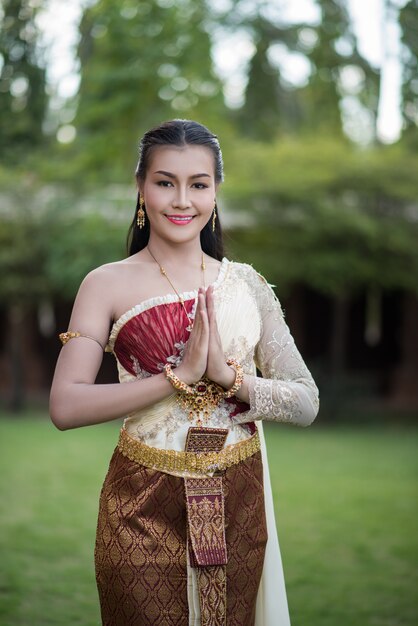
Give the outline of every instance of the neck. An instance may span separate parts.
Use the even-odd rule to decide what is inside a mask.
[[[190,265],[201,262],[202,250],[199,237],[189,242],[176,243],[172,242],[168,242],[159,238],[153,237],[151,232],[148,245],[152,253],[161,265],[169,264],[186,263]]]

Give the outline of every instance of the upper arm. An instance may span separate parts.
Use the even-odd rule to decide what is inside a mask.
[[[87,275],[81,284],[75,300],[68,328],[71,331],[77,331],[84,335],[88,335],[95,338],[103,347],[106,345],[113,314],[113,309],[111,297],[112,291],[112,276],[110,270],[105,266],[93,271]],[[53,382],[53,391],[67,383],[94,383],[103,358],[103,351],[97,342],[87,338],[81,337],[69,341],[62,348],[58,359]]]

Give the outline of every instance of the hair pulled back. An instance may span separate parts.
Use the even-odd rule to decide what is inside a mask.
[[[139,151],[139,160],[135,171],[136,178],[143,181],[145,179],[152,153],[156,147],[169,145],[178,146],[196,145],[205,146],[211,150],[214,156],[215,176],[215,182],[220,183],[223,179],[223,167],[222,154],[217,136],[212,133],[203,125],[195,121],[182,119],[174,119],[163,123],[146,132],[140,142]],[[207,254],[218,260],[222,260],[224,252],[222,233],[218,210],[215,226],[215,231],[212,231],[211,220],[205,225],[200,234],[202,250]],[[127,242],[129,256],[145,248],[148,243],[150,234],[149,220],[147,218],[144,226],[141,230],[137,224],[136,218],[139,205],[139,193],[138,196],[134,217],[129,229]]]

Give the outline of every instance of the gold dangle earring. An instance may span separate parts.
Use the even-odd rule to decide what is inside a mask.
[[[212,231],[215,232],[216,216],[217,218],[216,209],[217,209],[216,200],[215,201],[212,218]]]
[[[141,194],[138,194],[138,198],[137,207],[138,205],[137,214],[137,224],[140,229],[142,229],[145,225],[145,214],[146,216],[144,209],[144,200]]]

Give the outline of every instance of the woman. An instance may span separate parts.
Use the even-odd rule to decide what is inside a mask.
[[[60,430],[99,423],[126,416],[101,492],[95,551],[96,574],[104,626],[251,626],[286,626],[289,621],[261,419],[309,425],[318,411],[317,388],[288,331],[278,300],[265,280],[249,266],[224,259],[216,195],[224,174],[218,138],[198,122],[175,119],[151,130],[143,136],[137,170],[138,200],[130,235],[130,257],[98,268],[85,277],[75,301],[68,332],[61,335],[63,343],[51,391],[50,417]],[[94,385],[104,348],[116,356],[121,384]],[[264,377],[256,377],[256,364]]]

